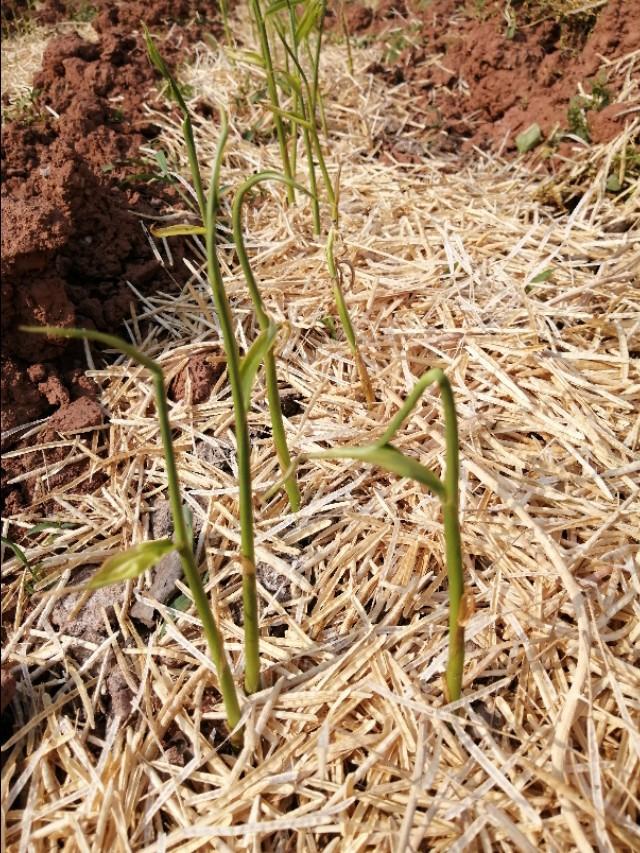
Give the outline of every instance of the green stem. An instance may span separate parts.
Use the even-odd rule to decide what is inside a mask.
[[[446,469],[444,480],[444,496],[440,496],[443,509],[445,548],[449,593],[449,649],[446,679],[449,702],[460,698],[464,660],[464,627],[461,613],[464,594],[464,578],[461,539],[459,523],[459,441],[456,412],[452,389],[449,380],[440,368],[434,368],[421,376],[382,435],[374,444],[378,447],[386,446],[391,441],[413,410],[428,386],[436,381],[440,390],[444,412]]]
[[[267,88],[270,100],[275,109],[273,110],[275,127],[285,176],[293,182],[285,131],[279,112],[280,107],[277,88],[267,32],[259,0],[251,0],[250,5],[256,25],[263,59],[265,66]],[[295,199],[294,186],[292,182],[287,189],[287,196],[289,203],[294,203]]]
[[[250,458],[250,440],[246,409],[243,401],[239,354],[229,302],[224,286],[216,248],[216,223],[219,200],[219,178],[223,152],[228,133],[228,124],[223,114],[220,132],[220,139],[210,186],[206,212],[208,276],[222,333],[233,403],[237,449],[242,576],[245,647],[245,689],[249,694],[260,690],[259,632],[257,594],[255,566],[254,528]]]
[[[410,478],[425,485],[439,498],[443,509],[445,552],[449,591],[449,647],[446,674],[446,690],[448,702],[457,701],[461,696],[464,661],[464,579],[459,514],[459,456],[457,418],[452,389],[448,379],[440,368],[434,368],[420,378],[379,440],[370,445],[334,448],[302,454],[293,461],[287,474],[295,472],[301,463],[310,459],[351,459],[382,467],[402,477]],[[443,481],[428,469],[405,456],[390,443],[428,386],[435,382],[439,385],[444,411],[446,469]],[[279,484],[275,485],[262,499],[268,499]]]
[[[353,76],[354,71],[352,50],[351,46],[349,29],[347,24],[344,6],[344,0],[341,0],[340,5],[340,18],[344,36],[346,41],[347,53],[347,62],[349,74]]]
[[[144,35],[148,54],[151,62],[160,73],[168,84],[169,88],[183,115],[182,130],[187,150],[187,154],[200,214],[204,223],[206,211],[206,203],[196,150],[194,133],[189,110],[179,85],[169,69],[149,31],[143,23]]]
[[[294,5],[292,0],[288,0],[289,24],[290,33],[292,41],[294,55],[298,58],[299,52],[297,37],[296,15]],[[291,150],[291,165],[292,175],[296,177],[297,171],[298,133],[298,124],[292,121],[291,126],[292,147]],[[298,112],[302,107],[301,98],[297,92],[294,104],[294,113]],[[285,60],[287,73],[289,73],[289,55],[285,50]],[[278,31],[283,44],[286,40],[283,32]]]
[[[319,97],[319,74],[321,54],[322,37],[327,4],[323,1],[318,23],[318,32],[315,49],[312,60],[313,75],[312,80],[312,91],[311,106],[312,114],[315,120]]]
[[[247,255],[242,226],[242,207],[247,192],[258,183],[269,180],[273,180],[288,183],[287,179],[275,172],[264,172],[253,176],[243,183],[236,193],[232,208],[232,223],[235,247],[250,295],[253,302],[257,320],[262,331],[267,331],[271,320],[267,313]],[[271,349],[264,358],[268,401],[275,447],[281,469],[284,473],[291,467],[291,457],[288,448],[282,415],[275,360]],[[293,473],[286,479],[284,484],[292,511],[296,512],[300,509],[301,499],[296,477]]]
[[[301,80],[309,103],[309,111],[304,116],[307,130],[310,134],[310,139],[316,154],[325,185],[328,199],[332,212],[332,221],[337,224],[338,215],[337,208],[337,197],[330,179],[323,154],[316,123],[314,99],[317,95],[313,92],[303,68],[287,43],[284,39],[282,42],[286,52],[291,58],[298,72],[298,80],[294,82],[299,91],[300,101],[304,111],[304,99],[302,95]],[[315,177],[312,151],[306,153],[310,160],[310,170],[313,174],[313,179],[315,184]],[[315,195],[317,199],[317,190]]]
[[[163,370],[158,363],[125,341],[115,336],[91,330],[49,327],[24,327],[25,331],[54,335],[67,338],[92,340],[120,351],[150,371],[153,377],[160,430],[166,466],[170,506],[174,528],[173,540],[177,551],[202,624],[219,680],[229,727],[233,730],[239,723],[241,715],[236,689],[226,656],[223,641],[211,609],[194,557],[191,537],[186,525],[174,451]],[[242,732],[237,733],[231,738],[237,746],[242,740]]]
[[[333,249],[335,237],[335,229],[331,227],[326,248],[326,254],[327,264],[333,284],[333,293],[342,326],[354,359],[366,401],[370,408],[375,402],[375,396],[369,374],[362,358],[356,336],[341,285],[341,272],[336,264]],[[349,264],[352,274],[352,282],[355,275],[353,269]]]
[[[240,722],[241,713],[233,677],[227,661],[222,638],[213,615],[194,557],[192,541],[186,526],[174,453],[168,409],[166,401],[166,390],[163,370],[157,365],[153,372],[159,423],[166,464],[170,505],[174,527],[174,542],[182,563],[183,570],[199,614],[218,676],[229,726],[233,730]],[[240,732],[233,740],[238,745],[243,740]]]
[[[195,144],[193,128],[188,111],[186,111],[182,126],[183,134],[185,141],[192,179],[197,198],[199,211],[203,222],[205,222],[206,210],[206,202]],[[187,110],[186,104],[183,109]]]
[[[219,4],[223,22],[223,26],[225,35],[225,39],[228,45],[233,45],[233,40],[229,24],[228,9],[228,4],[227,0],[219,0]]]
[[[461,695],[465,648],[464,643],[464,626],[461,613],[464,593],[464,579],[461,538],[459,522],[459,441],[456,410],[450,383],[445,374],[436,368],[437,374],[436,378],[440,389],[444,411],[446,470],[444,479],[446,491],[446,498],[443,504],[443,513],[446,557],[449,591],[449,649],[446,679],[449,702],[457,701]]]

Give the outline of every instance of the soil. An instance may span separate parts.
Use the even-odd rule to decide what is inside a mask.
[[[430,149],[464,153],[475,146],[485,150],[516,152],[516,136],[537,122],[546,140],[556,131],[578,131],[594,143],[606,143],[616,136],[632,116],[612,102],[623,83],[607,74],[601,59],[614,60],[640,48],[640,0],[610,0],[604,5],[568,15],[568,5],[549,0],[475,1],[435,0],[428,2],[388,2],[379,3],[374,11],[359,2],[347,4],[346,20],[353,37],[380,40],[384,45],[381,58],[368,69],[393,85],[406,84],[405,98],[412,117],[431,136]],[[401,144],[394,153],[401,162],[413,159]],[[329,29],[341,31],[335,10],[328,20]],[[509,23],[504,14],[509,7],[513,15]],[[579,100],[579,85],[588,97]]]
[[[46,47],[40,71],[33,80],[34,96],[24,115],[2,126],[2,394],[1,425],[4,451],[20,440],[18,428],[56,412],[46,429],[49,438],[59,432],[81,430],[97,423],[94,382],[84,377],[83,347],[78,343],[21,333],[19,325],[81,326],[116,332],[129,313],[135,297],[130,285],[143,292],[172,287],[172,279],[153,253],[140,224],[140,216],[159,213],[174,197],[172,187],[141,160],[139,149],[159,132],[144,112],[143,104],[153,100],[157,75],[148,61],[138,23],[144,19],[161,43],[161,50],[170,66],[187,57],[189,45],[206,34],[220,35],[214,0],[172,2],[165,0],[116,4],[102,0],[90,4],[49,0],[32,13],[40,23],[55,23],[91,9],[97,37],[93,42],[74,34],[52,38]],[[33,481],[12,488],[7,482],[23,471],[28,459],[11,459],[2,464],[2,501],[4,510],[13,514],[34,498]],[[11,5],[3,9],[3,25],[16,21]],[[72,465],[63,471],[61,483],[79,475]],[[180,271],[180,248],[174,246],[175,275]],[[49,452],[46,460],[53,463],[61,455]]]
[[[191,357],[185,367],[180,371],[171,384],[169,390],[170,397],[176,401],[188,399],[193,405],[205,402],[210,396],[214,386],[224,371],[224,363],[221,357],[217,358],[202,352]]]

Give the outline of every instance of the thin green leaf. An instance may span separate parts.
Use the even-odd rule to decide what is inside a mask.
[[[551,278],[555,271],[554,268],[547,268],[541,272],[532,279],[530,283],[534,284],[541,283],[545,282]]]
[[[165,154],[162,150],[158,150],[160,151],[155,152],[155,158],[159,168],[163,177],[170,177],[168,162]]]
[[[323,317],[322,316],[321,321],[323,325],[327,330],[330,336],[333,340],[337,340],[337,331],[335,321],[331,315],[327,315]]]
[[[284,9],[289,7],[289,5],[295,6],[308,1],[306,0],[275,0],[265,11],[263,15],[265,18],[274,14],[276,14]]]
[[[275,113],[286,118],[307,129],[311,130],[312,126],[311,122],[304,118],[301,114],[286,110],[273,104],[265,104],[265,107]]]
[[[175,546],[172,540],[168,539],[159,540],[140,543],[124,552],[107,559],[86,586],[91,589],[95,589],[137,577],[152,567],[164,556],[174,550]]]
[[[175,79],[172,75],[169,69],[159,51],[148,29],[143,24],[145,44],[149,58],[152,64],[164,78],[168,84],[173,97],[180,107],[183,113],[187,114],[188,110],[182,93]]]
[[[187,528],[187,537],[188,541],[193,542],[193,513],[191,509],[187,505],[183,505],[182,510],[186,528]]]
[[[168,605],[173,609],[182,612],[186,612],[192,604],[192,600],[188,596],[184,594],[180,594]]]
[[[170,226],[151,226],[150,231],[153,236],[161,238],[182,236],[205,235],[207,229],[203,226],[184,224],[177,224]]]
[[[335,459],[346,458],[365,462],[380,467],[401,477],[414,480],[426,486],[440,498],[445,498],[445,488],[442,482],[434,473],[417,461],[403,454],[391,444],[380,445],[367,445],[359,447],[342,447],[305,454],[308,459]]]
[[[45,531],[59,531],[63,530],[74,529],[77,525],[67,522],[42,521],[27,530],[25,536],[32,536]]]
[[[152,64],[164,78],[170,78],[170,73],[147,27],[143,25],[145,44],[149,58]]]
[[[256,339],[242,360],[240,366],[240,370],[243,400],[246,410],[249,407],[253,385],[260,365],[269,351],[273,348],[279,329],[277,325],[271,322],[266,330],[261,333]]]
[[[321,7],[319,3],[314,1],[309,2],[300,21],[296,30],[296,40],[298,44],[307,38],[316,25]]]
[[[244,50],[227,50],[227,54],[233,59],[262,68],[266,67],[264,61],[260,54],[254,51]]]
[[[542,140],[542,135],[541,130],[538,124],[534,123],[528,128],[516,137],[516,147],[520,153],[526,153],[538,145]]]
[[[608,177],[606,183],[606,187],[607,191],[612,192],[618,192],[622,189],[622,185],[619,178],[617,174],[613,174]]]
[[[27,567],[29,567],[29,562],[26,556],[20,547],[14,542],[10,539],[4,536],[0,537],[2,544],[9,548],[20,562]]]

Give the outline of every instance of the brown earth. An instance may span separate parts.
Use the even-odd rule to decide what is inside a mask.
[[[61,431],[84,429],[96,423],[93,382],[83,376],[83,348],[77,343],[20,333],[19,325],[81,326],[117,332],[135,299],[129,283],[141,292],[172,286],[172,280],[154,255],[140,224],[140,215],[160,212],[173,198],[173,189],[140,158],[139,148],[157,136],[157,129],[144,113],[143,104],[153,97],[157,76],[147,57],[138,24],[144,18],[161,42],[161,51],[171,66],[186,57],[190,44],[207,33],[220,34],[220,26],[214,18],[217,2],[165,1],[115,4],[101,0],[92,5],[97,40],[93,43],[74,34],[52,38],[45,50],[41,69],[33,81],[35,96],[26,114],[2,126],[2,393],[1,424],[4,450],[19,440],[19,432],[5,433],[57,411],[45,430],[50,441]],[[28,458],[3,461],[2,498],[6,511],[14,512],[34,497],[33,482],[12,489],[7,483],[29,464]],[[41,23],[68,19],[83,4],[48,1],[33,13]],[[62,451],[47,453],[49,463],[60,461]],[[67,480],[79,474],[71,465],[62,473]],[[179,261],[179,246],[172,251]]]
[[[602,6],[573,13],[574,5],[550,0],[480,0],[431,0],[427,3],[386,0],[372,9],[358,2],[346,4],[346,19],[353,37],[379,38],[384,45],[381,59],[369,69],[393,85],[407,84],[406,101],[412,116],[432,138],[431,149],[465,152],[472,147],[515,152],[515,137],[536,122],[547,139],[556,130],[577,132],[596,143],[609,141],[620,132],[626,119],[620,106],[612,103],[623,82],[602,69],[602,58],[612,61],[640,48],[640,0],[610,0]],[[334,9],[327,26],[339,32],[340,23]],[[593,99],[576,100],[579,83]],[[408,159],[401,144],[397,159]],[[512,14],[510,25],[504,14],[509,8]]]
[[[204,353],[200,353],[191,357],[185,367],[180,371],[171,384],[169,390],[170,397],[176,401],[188,398],[190,403],[197,404],[204,402],[210,397],[213,388],[224,370],[222,361]]]

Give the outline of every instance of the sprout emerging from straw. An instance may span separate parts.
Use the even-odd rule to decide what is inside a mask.
[[[333,250],[336,231],[332,228],[327,242],[326,251],[327,264],[333,284],[333,293],[341,323],[350,348],[355,361],[361,384],[367,404],[371,408],[375,402],[375,396],[370,378],[365,364],[362,358],[353,326],[345,299],[342,287],[342,277],[341,265],[336,263]],[[355,272],[351,264],[347,262],[342,262],[350,271],[352,284],[355,277]]]
[[[158,418],[166,466],[170,506],[174,528],[173,540],[163,540],[144,542],[106,561],[89,583],[89,588],[96,588],[138,576],[154,565],[169,551],[177,551],[202,624],[219,680],[228,723],[234,744],[240,745],[243,733],[237,729],[242,715],[232,674],[227,661],[223,642],[196,564],[191,533],[184,514],[171,431],[166,386],[163,370],[159,364],[119,337],[92,330],[46,327],[20,327],[25,332],[74,339],[91,340],[120,351],[150,371],[153,379]]]
[[[306,460],[325,460],[346,459],[359,461],[380,467],[401,477],[410,478],[424,485],[438,497],[442,506],[449,593],[449,648],[446,675],[446,690],[448,701],[452,702],[460,699],[464,662],[464,625],[466,620],[463,565],[459,521],[459,456],[457,418],[452,389],[448,379],[440,368],[433,368],[420,378],[391,422],[378,440],[368,445],[339,447],[306,453],[296,458],[292,464],[293,470]],[[405,455],[392,444],[392,440],[416,406],[426,389],[435,382],[439,385],[444,411],[446,471],[443,479],[417,461]],[[267,500],[280,485],[276,484],[262,499]]]

